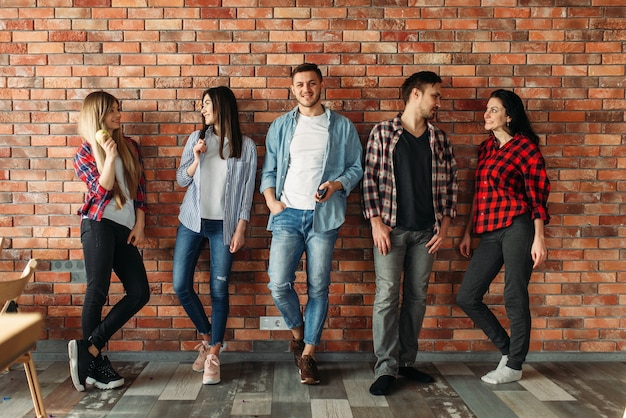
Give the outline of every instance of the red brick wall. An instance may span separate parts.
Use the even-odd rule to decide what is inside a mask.
[[[171,263],[178,209],[184,193],[173,180],[183,145],[200,120],[196,105],[203,88],[219,85],[231,86],[239,100],[244,131],[255,139],[262,163],[264,136],[270,122],[295,104],[288,92],[290,67],[306,61],[319,63],[326,77],[325,104],[354,120],[364,143],[373,124],[394,115],[401,107],[398,87],[407,76],[418,70],[434,70],[444,78],[443,100],[437,123],[448,132],[456,151],[461,177],[460,215],[452,227],[452,238],[438,256],[430,286],[429,306],[420,343],[424,351],[492,350],[492,346],[453,303],[467,263],[456,249],[466,216],[476,147],[485,137],[481,122],[486,96],[496,88],[514,89],[524,100],[541,139],[552,183],[550,206],[552,221],[546,231],[550,258],[532,277],[533,351],[626,351],[626,262],[622,261],[626,245],[626,152],[625,119],[626,7],[613,0],[139,0],[6,0],[0,12],[0,235],[9,238],[1,256],[0,271],[20,270],[30,256],[41,260],[40,268],[20,303],[23,309],[41,311],[46,317],[45,339],[60,340],[79,337],[83,284],[71,282],[70,272],[51,272],[53,262],[82,259],[77,211],[85,189],[73,173],[71,159],[79,142],[74,125],[82,99],[92,90],[105,89],[123,101],[125,131],[140,141],[145,159],[151,210],[147,219],[149,240],[143,251],[152,289],[152,300],[109,344],[113,350],[176,350],[191,347],[196,334],[171,290]],[[360,210],[358,192],[351,196],[348,219],[339,236],[333,266],[330,313],[321,349],[328,351],[371,351],[371,310],[375,291],[370,234]],[[259,331],[259,315],[278,315],[265,284],[270,235],[265,231],[267,210],[260,195],[256,196],[246,247],[236,256],[228,336],[230,350],[250,351],[253,341],[288,338],[285,332]],[[486,299],[503,316],[501,276]],[[203,257],[197,279],[209,306],[207,262]],[[111,301],[119,300],[121,288],[118,282],[112,286]]]

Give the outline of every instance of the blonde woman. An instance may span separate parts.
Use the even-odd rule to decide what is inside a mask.
[[[138,145],[122,133],[120,102],[113,96],[105,92],[94,92],[85,97],[79,117],[78,129],[83,141],[74,158],[75,173],[87,186],[85,203],[78,212],[81,217],[81,235],[87,279],[87,284],[82,313],[83,340],[71,340],[68,345],[72,381],[77,391],[84,391],[86,384],[92,384],[101,389],[110,389],[122,386],[125,381],[113,368],[107,357],[101,353],[111,336],[116,332],[148,302],[150,296],[146,272],[141,255],[136,246],[143,242],[146,210],[145,181]],[[111,278],[111,271],[115,272],[125,290],[125,294],[102,319],[102,311],[107,299]]]

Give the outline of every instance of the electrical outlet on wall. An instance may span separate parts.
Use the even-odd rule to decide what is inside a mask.
[[[288,328],[284,321],[284,319],[280,316],[261,316],[260,319],[260,330],[288,330]]]

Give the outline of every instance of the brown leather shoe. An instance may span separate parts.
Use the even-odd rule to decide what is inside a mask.
[[[302,355],[302,353],[305,347],[305,343],[302,339],[300,340],[292,339],[290,343],[290,351],[292,351],[294,355],[294,360],[296,367],[299,367],[299,361]]]
[[[304,355],[300,357],[299,366],[299,370],[301,379],[301,383],[311,385],[319,384],[320,380],[316,360],[312,356]]]

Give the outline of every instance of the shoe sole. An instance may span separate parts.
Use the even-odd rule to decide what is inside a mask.
[[[302,384],[311,385],[315,385],[320,383],[320,381],[310,377],[308,378],[302,378],[302,375],[300,381]]]
[[[219,380],[209,380],[207,381],[203,380],[203,385],[215,385],[220,383],[221,381],[221,379],[217,379]]]
[[[98,381],[95,379],[91,377],[87,377],[86,379],[86,383],[88,384],[92,384],[93,385],[99,389],[106,390],[114,389],[120,387],[124,385],[124,378],[120,379],[106,383]]]
[[[320,383],[320,382],[321,381],[310,378],[306,378],[308,379],[301,379],[300,383],[307,385],[316,385]]]
[[[71,340],[68,344],[68,351],[70,366],[70,373],[73,385],[77,391],[81,392],[85,391],[85,386],[80,381],[78,370],[78,345],[76,340]]]
[[[496,381],[490,376],[486,375],[480,378],[482,379],[480,380],[488,384],[495,385],[512,383],[521,380],[522,376],[518,378],[510,379],[507,380],[502,382]]]

